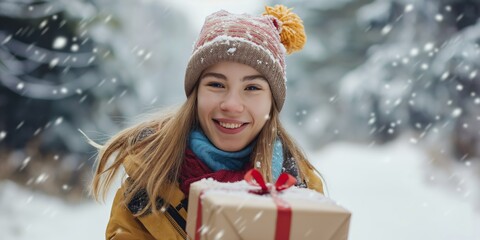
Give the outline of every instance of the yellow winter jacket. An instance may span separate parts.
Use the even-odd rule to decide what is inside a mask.
[[[149,240],[160,239],[164,240],[177,239],[186,239],[185,227],[187,215],[187,199],[181,190],[177,187],[174,192],[173,201],[169,202],[169,206],[166,210],[164,214],[157,215],[150,212],[136,218],[131,211],[135,211],[136,203],[129,202],[127,205],[124,200],[125,188],[123,185],[117,192],[112,206],[110,218],[106,231],[106,239],[123,240]],[[321,178],[316,170],[310,164],[302,163],[300,167],[306,172],[305,178],[309,181],[305,183],[308,188],[313,189],[323,194],[323,186]],[[127,158],[124,164],[127,174],[135,168],[134,160]]]

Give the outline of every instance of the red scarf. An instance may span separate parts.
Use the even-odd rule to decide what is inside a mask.
[[[238,171],[226,170],[221,170],[214,172],[193,153],[190,149],[186,149],[185,153],[185,157],[181,167],[180,180],[180,188],[187,198],[189,193],[190,184],[196,181],[206,178],[211,178],[217,181],[222,182],[234,182],[243,180],[245,174],[248,170],[252,168],[248,163],[243,170]]]

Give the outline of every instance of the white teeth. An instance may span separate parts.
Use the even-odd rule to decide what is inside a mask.
[[[229,123],[219,122],[219,123],[222,127],[230,129],[234,129],[238,128],[242,126],[242,124],[238,123]]]

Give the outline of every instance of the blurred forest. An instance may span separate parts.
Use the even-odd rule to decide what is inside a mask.
[[[32,188],[74,201],[83,200],[91,177],[96,150],[89,146],[79,130],[100,143],[104,143],[109,137],[133,121],[136,116],[157,106],[162,106],[177,102],[182,91],[182,72],[177,71],[188,56],[193,35],[188,29],[185,16],[159,4],[154,4],[149,8],[132,1],[119,4],[103,1],[2,1],[0,5],[0,179],[10,179]],[[184,50],[180,51],[170,45],[182,46]],[[174,79],[178,79],[174,87],[170,86]]]
[[[183,102],[183,78],[186,65],[196,33],[188,20],[188,14],[161,1],[124,1],[120,3],[104,0],[39,1],[33,0],[5,0],[0,2],[0,179],[9,179],[26,186],[73,201],[85,200],[85,185],[89,183],[96,150],[89,146],[78,129],[100,143],[136,119],[141,113]],[[478,73],[480,47],[480,2],[469,0],[321,0],[317,1],[299,0],[288,3],[304,19],[308,40],[305,50],[287,57],[288,95],[282,117],[298,139],[310,149],[318,149],[334,141],[355,141],[367,145],[388,143],[405,134],[409,134],[411,143],[420,145],[436,159],[443,161],[477,161],[480,156],[480,77]],[[267,4],[284,3],[279,1],[267,1]]]

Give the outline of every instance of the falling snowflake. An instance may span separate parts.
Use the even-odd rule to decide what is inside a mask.
[[[439,14],[436,14],[435,16],[435,20],[439,22],[442,22],[444,18],[443,15]]]
[[[77,44],[73,44],[70,49],[71,49],[72,52],[77,52],[79,49],[79,45]]]
[[[36,177],[35,184],[39,184],[45,182],[49,177],[49,175],[45,173],[40,174],[37,178]]]
[[[201,233],[201,235],[204,235],[208,232],[209,228],[207,225],[202,225],[200,229]]]
[[[447,71],[448,72],[444,72],[441,77],[441,80],[446,80],[449,76],[449,72]]]
[[[151,58],[152,54],[153,53],[149,52],[145,55],[144,59],[147,60]]]
[[[107,23],[112,19],[112,15],[108,15],[105,19],[105,23]]]
[[[257,221],[263,214],[263,211],[260,211],[254,216],[253,221]]]
[[[16,127],[16,130],[20,129],[23,125],[24,125],[25,121],[21,121]]]
[[[53,124],[57,125],[61,124],[63,121],[63,117],[58,117],[55,121],[55,123]]]
[[[407,13],[412,11],[414,8],[413,4],[408,4],[407,6],[406,4],[405,11],[406,13],[407,11]]]
[[[25,202],[27,204],[31,203],[34,197],[32,196],[34,195],[30,196],[29,196]]]
[[[7,136],[7,132],[5,131],[1,131],[0,134],[0,140],[2,140]]]
[[[88,60],[88,64],[91,64],[95,59],[95,57],[93,56]]]
[[[52,68],[56,66],[59,62],[59,58],[55,58],[51,60],[49,64],[49,67]]]
[[[470,79],[472,79],[476,77],[477,75],[477,71],[475,70],[476,71],[472,71],[469,76]]]
[[[53,49],[61,49],[65,47],[67,43],[67,38],[63,37],[64,36],[60,36],[55,38],[52,45]]]
[[[47,27],[45,26],[49,23],[48,22],[47,20],[44,20],[40,23],[39,28],[41,29],[45,27]]]
[[[419,52],[419,49],[418,48],[414,48],[410,50],[410,55],[413,56],[417,56]]]
[[[41,132],[41,128],[37,128],[33,135],[34,136],[36,136]]]
[[[24,159],[20,168],[20,170],[22,170],[28,165],[31,160],[31,158],[29,155],[28,157]]]
[[[460,116],[462,113],[462,109],[460,108],[455,108],[452,113],[452,117],[456,117],[455,118]]]
[[[22,82],[18,83],[16,88],[19,90],[22,90],[24,88],[24,84],[25,83]]]
[[[159,98],[155,97],[151,100],[150,104],[152,105],[156,103],[158,99]]]
[[[217,240],[223,239],[224,234],[224,230],[219,231],[215,236],[214,239]]]
[[[431,51],[433,49],[434,45],[433,43],[426,43],[424,47],[424,50],[427,51]]]
[[[382,35],[386,35],[392,30],[392,26],[389,24],[385,26],[384,26],[381,31]]]

